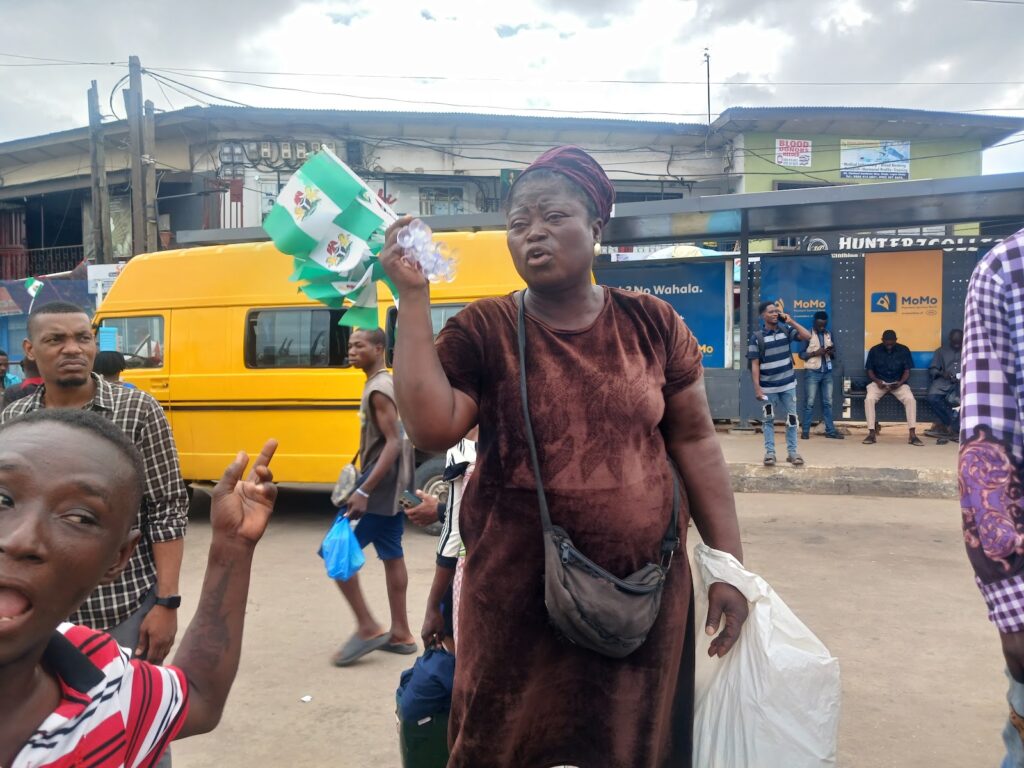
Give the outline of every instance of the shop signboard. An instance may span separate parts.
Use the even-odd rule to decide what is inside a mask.
[[[910,180],[910,142],[904,141],[840,139],[840,178],[846,179],[893,180]]]
[[[813,158],[812,151],[812,141],[805,139],[781,139],[776,139],[775,154],[775,163],[780,166],[787,167],[797,167],[806,168],[811,167]]]

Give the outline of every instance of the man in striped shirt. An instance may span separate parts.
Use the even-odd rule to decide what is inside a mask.
[[[43,409],[0,426],[0,765],[9,768],[152,768],[173,739],[213,730],[219,720],[238,667],[253,551],[266,528],[277,495],[268,465],[277,445],[269,440],[245,481],[241,479],[249,458],[241,452],[214,489],[211,510],[212,534],[207,572],[197,610],[170,668],[132,658],[131,649],[119,647],[109,635],[64,621],[99,584],[114,581],[127,564],[141,535],[133,526],[144,490],[145,470],[141,455],[124,432],[101,415],[78,409]]]
[[[764,301],[759,305],[759,312],[762,323],[760,329],[751,334],[748,350],[755,395],[764,405],[763,431],[765,450],[764,466],[774,466],[776,462],[774,424],[777,417],[784,415],[786,422],[787,461],[796,466],[804,465],[804,461],[797,451],[798,420],[797,415],[796,380],[791,345],[793,341],[808,341],[811,337],[811,333],[782,311],[776,303]]]

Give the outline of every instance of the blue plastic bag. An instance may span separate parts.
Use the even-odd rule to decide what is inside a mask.
[[[442,648],[432,647],[426,650],[423,655],[416,660],[413,667],[404,671],[400,678],[400,685],[397,692],[397,702],[400,716],[403,721],[413,722],[448,711],[451,706],[451,699],[454,682],[455,664],[455,657]]]
[[[328,576],[333,579],[347,581],[365,564],[365,558],[351,527],[350,521],[344,516],[347,510],[344,506],[339,512],[333,524],[322,541],[318,554],[323,558]]]

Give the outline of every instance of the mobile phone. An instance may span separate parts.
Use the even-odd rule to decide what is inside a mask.
[[[399,497],[399,506],[401,506],[403,510],[408,510],[421,504],[422,500],[414,494],[407,490],[404,490]]]

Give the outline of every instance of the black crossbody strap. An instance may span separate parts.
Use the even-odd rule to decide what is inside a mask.
[[[519,360],[520,376],[520,391],[524,417],[525,429],[537,490],[538,500],[543,529],[546,532],[551,530],[552,526],[540,470],[538,453],[529,410],[526,371],[525,291],[518,294],[518,316],[517,325]]]
[[[543,529],[546,532],[552,529],[552,525],[541,476],[538,453],[529,409],[526,370],[525,290],[518,294],[517,330],[520,374],[520,389],[526,436],[537,489],[538,500]],[[661,550],[662,564],[666,569],[670,565],[673,553],[680,547],[678,528],[681,503],[681,490],[678,475],[674,466],[669,461],[673,483],[673,493],[672,512],[668,528],[663,538]]]

